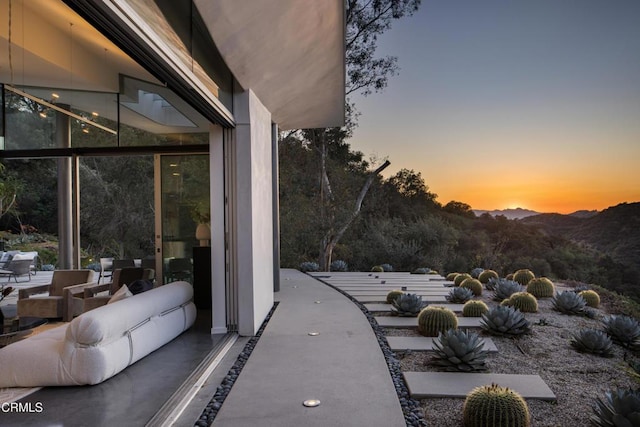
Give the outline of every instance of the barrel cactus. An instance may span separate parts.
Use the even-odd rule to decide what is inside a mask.
[[[513,280],[519,283],[524,286],[526,286],[530,280],[534,279],[535,277],[534,273],[530,270],[526,269],[520,269],[515,272],[513,276]]]
[[[492,384],[475,388],[466,397],[463,408],[463,427],[495,427],[499,426],[526,427],[530,427],[530,416],[527,404],[520,394],[514,391],[496,384]]]
[[[452,281],[456,278],[455,277],[460,273],[454,272],[447,274],[446,279],[448,281]]]
[[[461,287],[455,287],[457,288],[452,288],[448,295],[445,296],[446,300],[451,303],[465,303],[473,298],[473,293],[470,289]]]
[[[486,370],[485,361],[489,351],[484,349],[484,343],[477,333],[453,329],[451,329],[439,334],[437,339],[433,341],[434,354],[430,362],[432,365],[449,372],[477,372]]]
[[[393,300],[400,296],[404,294],[404,292],[396,289],[389,292],[386,297],[386,301],[388,304],[392,304]]]
[[[606,333],[613,339],[613,341],[625,347],[637,347],[640,341],[640,322],[631,317],[623,315],[612,315],[606,317],[603,321]]]
[[[454,282],[455,286],[460,286],[461,283],[468,278],[472,278],[471,275],[470,275],[466,273],[463,273],[459,274],[455,277]]]
[[[422,335],[427,336],[435,337],[441,332],[447,331],[449,329],[457,329],[458,322],[455,313],[449,309],[439,306],[428,306],[421,311],[418,316],[418,330]]]
[[[376,265],[371,268],[371,272],[375,272],[377,273],[384,272],[384,270],[382,266],[380,265]]]
[[[527,292],[516,292],[510,296],[507,300],[505,300],[504,304],[515,308],[520,310],[521,312],[526,313],[524,312],[534,313],[538,311],[538,305],[537,300],[535,296]]]
[[[527,285],[527,292],[533,295],[538,299],[543,298],[552,298],[555,292],[555,287],[552,281],[545,277],[535,278],[529,281]]]
[[[590,419],[593,425],[600,427],[631,426],[640,426],[640,389],[625,389],[619,388],[615,390],[606,391],[604,399],[597,398],[595,406],[593,408],[594,414]]]
[[[583,297],[585,299],[587,307],[598,308],[600,303],[600,298],[598,293],[592,290],[584,290],[579,292],[579,295]]]
[[[499,278],[499,277],[498,273],[493,270],[488,269],[490,270],[484,270],[478,277],[478,279],[481,283],[486,284],[491,279],[495,279]]]
[[[508,306],[497,306],[482,316],[480,323],[483,330],[493,335],[504,336],[514,336],[529,333],[531,329],[530,324],[519,310]]]
[[[418,315],[424,306],[421,296],[414,294],[406,293],[408,294],[402,294],[393,299],[391,303],[393,311],[399,316],[406,317],[414,317]]]
[[[502,301],[510,297],[514,293],[518,292],[522,292],[524,289],[522,285],[515,281],[505,279],[497,282],[493,298],[496,301]]]
[[[585,315],[586,301],[580,295],[570,291],[564,291],[561,293],[557,293],[552,300],[553,306],[555,310],[565,314],[572,315]]]
[[[477,268],[473,268],[470,273],[471,277],[477,279],[479,276],[484,270],[484,269],[480,267],[475,267]]]
[[[589,353],[604,357],[613,357],[613,344],[611,339],[607,334],[602,331],[591,329],[581,329],[578,333],[574,334],[570,344],[578,351],[582,353]]]
[[[466,288],[471,290],[473,292],[474,296],[480,296],[482,293],[483,288],[482,283],[477,279],[469,278],[464,280],[463,280],[459,286],[462,288]]]
[[[462,315],[465,317],[480,317],[489,311],[488,307],[483,301],[477,300],[470,300],[465,303],[462,310]]]

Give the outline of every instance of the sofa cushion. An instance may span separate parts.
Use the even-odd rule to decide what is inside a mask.
[[[114,303],[127,298],[133,296],[133,293],[130,292],[127,286],[128,285],[122,285],[118,291],[112,295],[107,303],[108,304]]]

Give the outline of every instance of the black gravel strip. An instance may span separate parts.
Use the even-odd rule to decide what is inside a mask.
[[[427,426],[422,409],[418,401],[410,397],[409,392],[404,381],[399,361],[390,349],[382,328],[378,325],[373,316],[365,306],[350,295],[344,291],[324,281],[320,277],[310,276],[344,295],[354,303],[361,310],[368,320],[375,334],[388,366],[403,412],[407,426],[416,427]]]
[[[234,364],[218,387],[212,399],[208,404],[198,420],[195,424],[196,427],[207,427],[212,424],[218,412],[256,345],[270,319],[275,311],[279,303],[276,301],[257,332],[247,343]]]

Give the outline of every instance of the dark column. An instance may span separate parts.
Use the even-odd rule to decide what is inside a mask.
[[[272,124],[272,189],[273,211],[273,265],[274,275],[273,279],[274,287],[274,292],[278,292],[280,289],[280,250],[279,227],[279,176],[278,153],[278,128],[277,124]]]

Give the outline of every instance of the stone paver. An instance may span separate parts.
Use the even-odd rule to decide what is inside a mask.
[[[392,311],[391,305],[386,303],[372,303],[368,304],[364,304],[365,308],[370,311],[388,312]],[[455,312],[461,312],[464,304],[437,304],[438,306],[447,308]]]
[[[420,351],[433,351],[433,343],[434,337],[412,337],[388,336],[386,338],[391,350],[394,351],[403,351],[407,350]],[[497,352],[498,350],[494,342],[489,338],[480,338],[484,343],[484,349],[491,353]]]
[[[380,316],[374,316],[375,319],[381,327],[396,328],[412,328],[417,327],[417,318],[415,317]],[[481,318],[475,317],[458,317],[458,328],[480,328],[480,322]]]
[[[354,297],[361,296],[382,296],[386,297],[391,289],[389,290],[371,290],[353,291],[343,290],[347,293]],[[449,294],[449,290],[415,290],[406,292],[422,296],[445,296]]]
[[[552,401],[556,401],[556,396],[539,375],[496,374],[486,373],[460,373],[438,372],[405,372],[403,374],[411,396],[416,399],[447,397],[455,397],[464,398],[473,388],[494,383],[511,389],[517,392],[525,398]]]
[[[353,298],[362,303],[381,303],[386,301],[386,295],[352,295]],[[439,295],[422,295],[422,299],[425,304],[436,304],[447,303],[445,296]]]

